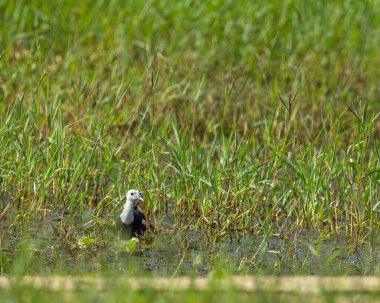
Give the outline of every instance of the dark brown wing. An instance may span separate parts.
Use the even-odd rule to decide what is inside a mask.
[[[139,236],[144,234],[146,230],[147,225],[145,216],[140,210],[136,209],[135,209],[133,213],[134,215],[134,220],[131,225],[132,225],[132,232],[134,236]]]

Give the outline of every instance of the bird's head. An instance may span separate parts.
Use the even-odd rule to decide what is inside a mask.
[[[141,196],[139,191],[134,189],[132,189],[127,192],[127,200],[131,201],[134,205],[141,201],[142,202],[144,201],[142,197]]]

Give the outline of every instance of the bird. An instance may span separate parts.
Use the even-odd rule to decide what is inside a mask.
[[[146,219],[146,215],[137,208],[137,204],[144,201],[139,191],[135,189],[132,189],[127,192],[126,198],[126,202],[124,208],[117,221],[116,227],[119,234],[123,239],[128,239],[132,237],[137,237],[142,236],[145,232],[147,228]]]

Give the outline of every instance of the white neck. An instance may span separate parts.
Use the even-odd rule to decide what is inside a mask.
[[[130,224],[134,221],[133,210],[133,203],[128,198],[127,200],[122,213],[120,214],[120,218],[123,223],[126,224]]]

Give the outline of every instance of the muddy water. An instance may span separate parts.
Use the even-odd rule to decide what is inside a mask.
[[[270,237],[247,235],[237,240],[235,236],[217,243],[210,243],[201,231],[179,232],[173,228],[173,222],[168,218],[162,221],[156,233],[147,235],[146,239],[141,240],[134,252],[126,252],[127,243],[118,241],[111,227],[92,220],[88,215],[79,219],[52,213],[33,217],[22,218],[10,213],[0,221],[0,273],[9,273],[15,271],[31,274],[49,274],[54,273],[77,274],[102,271],[112,273],[116,272],[139,275],[153,274],[162,276],[185,275],[206,275],[210,273],[283,274],[321,274],[328,275],[351,274],[372,274],[379,271],[380,247],[378,237],[369,243],[356,247],[350,244],[342,237],[319,241],[320,232],[294,234],[286,240],[275,234]],[[84,236],[96,239],[93,244],[86,246],[78,246],[78,240]]]

